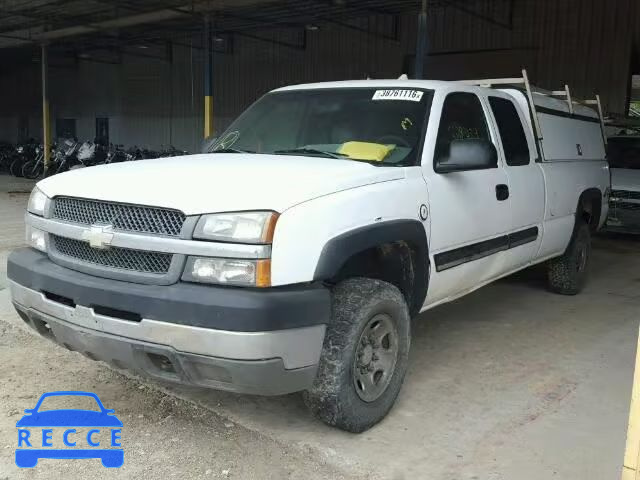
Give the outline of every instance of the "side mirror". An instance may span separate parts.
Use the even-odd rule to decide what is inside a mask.
[[[453,172],[476,170],[497,168],[497,151],[493,143],[489,141],[480,139],[461,139],[451,141],[449,148],[449,155],[438,159],[435,166],[435,171],[442,174]]]

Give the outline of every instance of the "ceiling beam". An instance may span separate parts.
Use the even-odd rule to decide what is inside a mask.
[[[38,43],[56,40],[74,36],[135,26],[143,24],[160,22],[177,18],[192,15],[187,11],[177,10],[174,8],[163,8],[163,9],[116,18],[114,19],[71,26],[48,31],[36,32],[27,37],[16,35],[16,40],[21,43],[30,42],[34,42]],[[196,0],[192,5],[200,5],[206,2],[204,0]],[[184,8],[189,8],[192,6],[188,5]]]

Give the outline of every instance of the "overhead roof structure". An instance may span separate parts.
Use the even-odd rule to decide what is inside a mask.
[[[221,33],[242,32],[266,28],[303,26],[318,22],[338,22],[354,17],[361,17],[370,14],[392,14],[419,9],[420,0],[320,0],[290,0],[286,1],[262,0],[158,0],[6,0],[0,8],[0,49],[20,47],[49,42],[79,45],[113,43],[124,45],[138,43],[145,40],[164,40],[202,26],[202,19],[207,15],[211,17],[214,30]]]

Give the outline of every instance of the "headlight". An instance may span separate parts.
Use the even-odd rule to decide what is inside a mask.
[[[30,213],[41,216],[44,216],[46,204],[48,199],[48,197],[37,188],[39,187],[34,187],[31,193],[29,200],[27,209]]]
[[[47,252],[46,245],[46,233],[27,224],[26,229],[26,241],[29,246],[34,248],[43,252]]]
[[[184,272],[182,279],[186,281],[239,286],[269,287],[271,283],[271,269],[270,260],[254,260],[198,257],[189,257]]]
[[[246,243],[271,243],[273,239],[273,235],[278,215],[276,212],[264,211],[266,212],[247,212],[229,213],[205,215],[199,220],[194,232],[194,238],[219,241]]]

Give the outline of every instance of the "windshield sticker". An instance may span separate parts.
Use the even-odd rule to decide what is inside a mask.
[[[218,141],[217,145],[213,146],[213,151],[225,150],[226,149],[231,148],[233,144],[237,141],[240,135],[240,131],[233,131],[228,133]]]
[[[401,126],[403,130],[407,131],[409,128],[413,126],[413,123],[410,118],[406,117],[401,121]]]
[[[424,92],[417,90],[407,90],[396,89],[392,90],[376,90],[372,98],[373,101],[382,100],[398,100],[420,102],[422,98]]]

